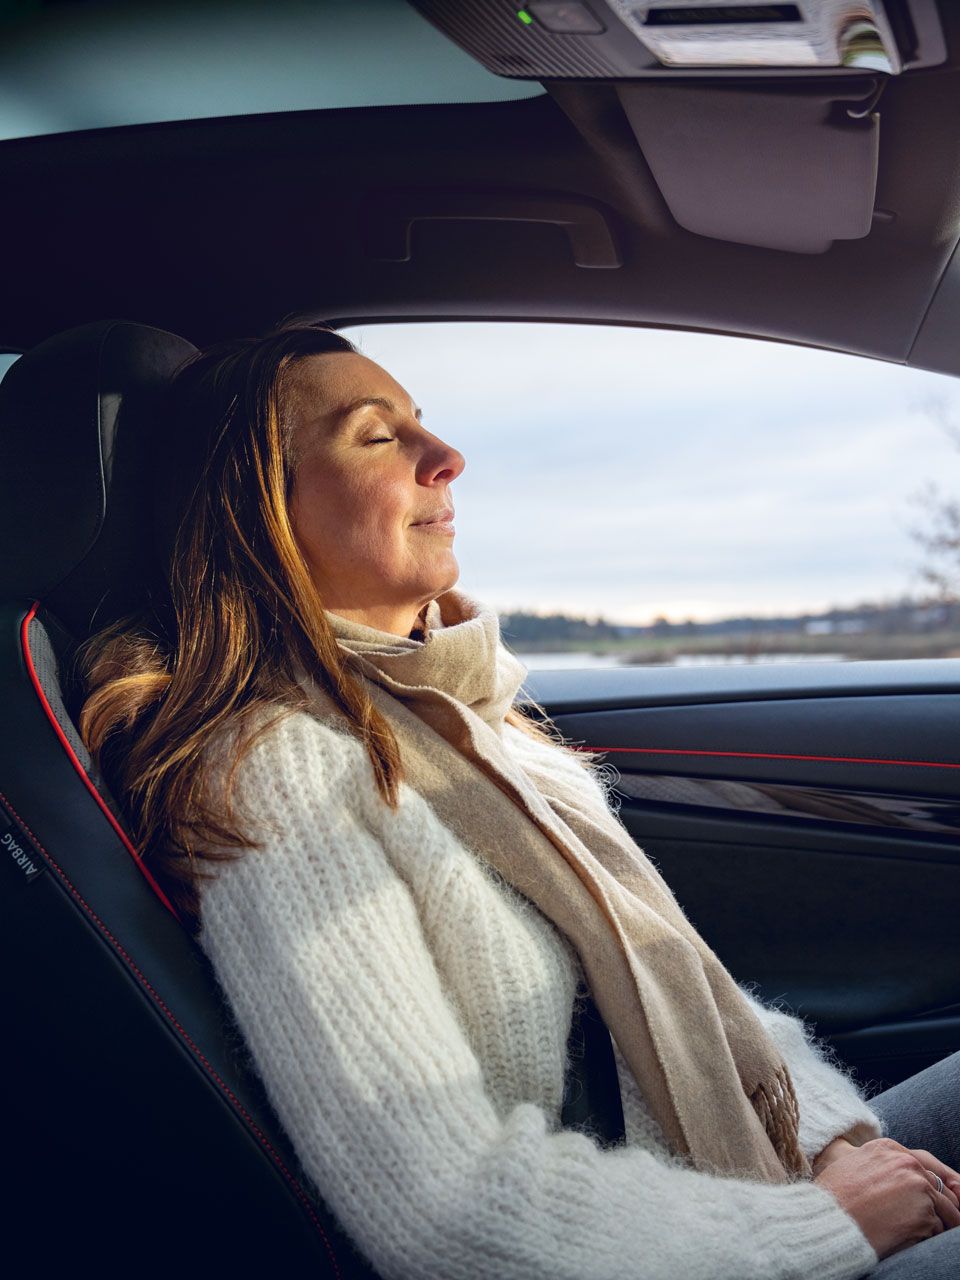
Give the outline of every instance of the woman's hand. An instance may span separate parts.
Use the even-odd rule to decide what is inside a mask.
[[[831,1142],[814,1162],[814,1181],[832,1193],[844,1209],[853,1217],[881,1259],[943,1231],[960,1225],[960,1199],[953,1186],[960,1187],[960,1177],[927,1151],[907,1149],[893,1139],[877,1138],[857,1147],[841,1139],[846,1148]],[[935,1173],[944,1181],[943,1193],[937,1191]]]
[[[856,1149],[854,1144],[842,1137],[837,1137],[824,1147],[812,1162],[812,1171],[815,1178],[825,1168],[846,1151]]]
[[[929,1152],[922,1149],[913,1149],[902,1147],[920,1161],[922,1166],[940,1176],[946,1188],[950,1190],[960,1207],[960,1173],[940,1161]],[[812,1167],[814,1178],[826,1167],[846,1152],[857,1148],[845,1138],[839,1137],[830,1142],[813,1160]],[[896,1146],[903,1146],[892,1139],[887,1139],[888,1142],[894,1142]]]
[[[926,1150],[903,1148],[920,1161],[921,1165],[935,1174],[940,1176],[944,1184],[945,1190],[949,1190],[955,1202],[960,1206],[960,1173],[946,1165]]]

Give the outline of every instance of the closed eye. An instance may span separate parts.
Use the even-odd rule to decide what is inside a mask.
[[[379,438],[375,438],[367,442],[367,444],[379,443],[384,442],[390,442],[395,438],[391,437],[381,437]]]

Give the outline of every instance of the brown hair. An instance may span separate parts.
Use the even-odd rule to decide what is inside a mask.
[[[163,581],[146,593],[144,606],[95,632],[80,647],[75,664],[84,695],[78,721],[81,737],[124,812],[144,861],[192,930],[198,926],[200,861],[238,858],[236,850],[263,847],[237,825],[231,796],[236,769],[253,744],[284,716],[309,705],[295,674],[297,663],[330,694],[366,748],[381,798],[395,810],[403,771],[396,737],[357,677],[348,670],[292,530],[287,507],[296,467],[294,434],[284,406],[289,368],[308,355],[359,350],[327,324],[287,323],[259,337],[219,343],[189,358],[177,371],[160,408],[168,452],[182,495],[166,512],[170,551]],[[223,801],[211,802],[204,791],[204,750],[223,726],[238,728]],[[543,723],[512,706],[505,719],[529,735],[555,744],[590,769],[595,758],[568,746],[539,703],[529,702]],[[277,711],[251,733],[255,712]]]

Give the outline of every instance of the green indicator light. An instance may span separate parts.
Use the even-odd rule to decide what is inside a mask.
[[[532,24],[533,20],[532,16],[525,10],[522,9],[517,12],[517,16],[523,24],[528,25]]]

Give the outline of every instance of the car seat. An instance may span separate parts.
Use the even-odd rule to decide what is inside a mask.
[[[5,1149],[11,1230],[29,1249],[32,1268],[75,1265],[84,1255],[103,1271],[248,1272],[267,1265],[282,1275],[376,1278],[318,1195],[274,1113],[207,958],[132,844],[121,808],[94,768],[74,724],[80,701],[71,663],[77,642],[139,603],[157,574],[151,481],[157,450],[170,442],[151,412],[171,375],[197,348],[177,335],[138,323],[110,320],[86,324],[50,338],[22,355],[0,383],[0,462],[7,549],[0,566],[0,681],[5,729],[0,742],[0,847],[3,851],[3,998],[8,1050],[4,1057]],[[613,1145],[623,1138],[623,1117],[609,1036],[589,995],[571,1030],[573,1054],[561,1123],[586,1128]]]
[[[154,1269],[177,1274],[246,1274],[268,1265],[282,1275],[375,1277],[312,1188],[264,1093],[208,961],[131,844],[118,805],[94,771],[71,717],[71,653],[76,642],[134,604],[153,571],[149,462],[150,402],[194,346],[171,332],[112,319],[55,335],[19,357],[0,384],[0,470],[5,518],[5,553],[0,564],[0,682],[5,730],[0,743],[0,842],[3,864],[4,1151],[7,1174],[5,1251],[19,1241],[33,1271],[88,1262],[107,1274]]]

